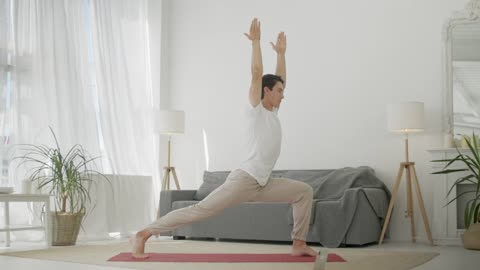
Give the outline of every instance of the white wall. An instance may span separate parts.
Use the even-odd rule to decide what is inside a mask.
[[[274,73],[274,54],[268,42],[273,41],[279,31],[285,31],[288,39],[287,59],[288,73],[288,85],[280,113],[284,135],[281,155],[275,169],[322,169],[364,165],[373,167],[381,179],[392,189],[399,164],[404,158],[403,138],[386,131],[385,107],[387,103],[406,101],[425,101],[427,132],[411,138],[411,159],[415,161],[430,221],[432,217],[432,179],[430,175],[430,158],[426,150],[442,147],[441,121],[442,109],[441,38],[442,25],[454,10],[462,10],[467,0],[408,0],[326,1],[248,0],[236,1],[214,0],[175,0],[165,2],[163,13],[168,15],[168,33],[162,37],[168,41],[168,55],[162,60],[168,62],[168,69],[162,74],[168,81],[169,88],[160,91],[169,91],[170,108],[186,110],[186,134],[173,138],[173,163],[177,168],[183,189],[197,188],[201,183],[202,173],[206,166],[202,131],[207,132],[210,170],[230,170],[238,166],[245,154],[243,147],[242,110],[247,102],[247,95],[250,79],[250,44],[243,34],[248,30],[251,19],[255,16],[261,19],[262,27],[262,44],[265,72]],[[392,239],[409,240],[410,230],[409,221],[403,217],[406,203],[405,185],[402,184],[391,224]],[[426,238],[419,213],[415,207],[418,238]]]

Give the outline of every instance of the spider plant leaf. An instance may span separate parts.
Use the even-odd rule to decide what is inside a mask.
[[[467,194],[474,193],[476,192],[474,191],[465,191],[459,194],[455,197],[446,203],[448,204],[444,205],[447,206],[453,202],[454,201],[463,196]]]
[[[452,192],[453,188],[457,186],[457,185],[467,181],[473,183],[475,182],[470,179],[476,177],[473,175],[467,175],[469,176],[462,177],[456,180],[451,186],[447,193],[447,197]]]
[[[468,171],[470,169],[464,168],[460,169],[454,169],[444,170],[431,173],[434,174],[447,174],[451,173],[458,172]]]

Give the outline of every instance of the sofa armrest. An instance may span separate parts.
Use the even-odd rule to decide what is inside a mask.
[[[194,196],[196,192],[196,190],[168,190],[164,191],[161,191],[160,196],[160,201],[159,206],[160,212],[160,216],[164,216],[165,215],[169,212],[171,211],[173,202],[178,201],[189,201],[194,200]]]

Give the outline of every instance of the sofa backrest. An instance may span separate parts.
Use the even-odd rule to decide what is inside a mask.
[[[314,170],[276,170],[272,171],[271,178],[286,178],[304,182],[312,186],[314,190],[314,199],[328,199],[332,200],[339,199],[347,188],[364,187],[377,188],[381,188],[389,192],[383,182],[376,177],[372,168],[365,166],[354,168],[349,167],[338,169]],[[204,171],[204,180],[194,197],[195,200],[202,200],[212,191],[224,183],[230,172],[228,171],[218,171],[214,172]]]

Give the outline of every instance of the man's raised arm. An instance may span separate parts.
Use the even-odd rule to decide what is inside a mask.
[[[251,24],[249,34],[245,33],[248,39],[252,41],[252,58],[251,69],[252,77],[251,84],[249,92],[249,99],[251,106],[256,107],[260,103],[261,99],[263,69],[261,49],[260,46],[260,38],[261,34],[260,27],[260,23],[257,18],[254,18]]]
[[[280,32],[278,35],[276,43],[271,42],[272,48],[276,51],[277,55],[276,74],[282,78],[284,82],[284,89],[286,86],[286,62],[285,58],[286,48],[286,36],[284,32]]]

